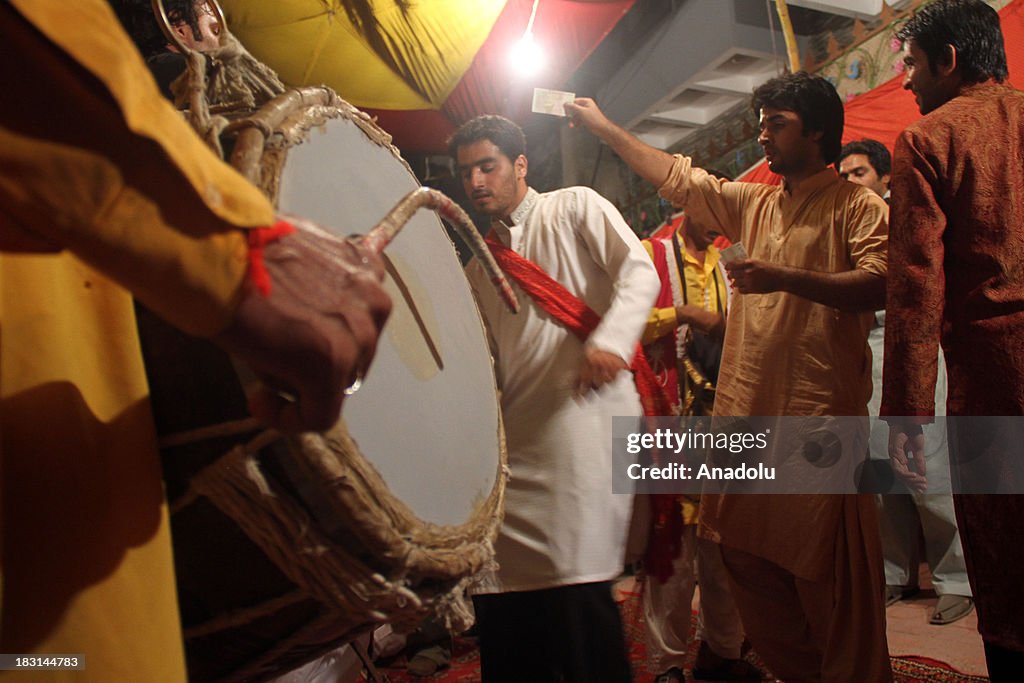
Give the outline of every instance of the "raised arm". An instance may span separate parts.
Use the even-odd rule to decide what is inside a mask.
[[[668,176],[674,162],[674,156],[646,144],[607,118],[594,101],[589,98],[582,97],[564,105],[572,126],[582,125],[612,148],[632,170],[656,187],[660,187]]]
[[[688,213],[710,226],[714,226],[732,241],[736,242],[742,240],[743,208],[747,195],[757,191],[755,184],[726,182],[712,176],[702,169],[693,166],[689,157],[668,154],[644,143],[608,119],[590,98],[579,98],[565,105],[566,112],[571,116],[570,124],[584,126],[611,147],[631,169],[657,188],[661,196],[686,209]]]

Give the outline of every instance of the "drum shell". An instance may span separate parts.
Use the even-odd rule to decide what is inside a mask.
[[[492,543],[500,523],[505,477],[505,451],[492,370],[484,387],[493,399],[494,450],[482,455],[493,464],[493,484],[466,519],[454,524],[433,523],[422,519],[402,501],[350,437],[343,422],[334,433],[287,440],[267,436],[250,422],[241,381],[231,360],[211,343],[185,337],[142,309],[138,315],[162,453],[168,496],[172,506],[172,527],[179,594],[190,680],[259,680],[289,671],[386,619],[415,620],[454,603],[471,576],[493,563]],[[406,170],[411,187],[416,181],[381,132],[361,114],[324,89],[308,89],[273,101],[248,125],[244,120],[234,123],[233,163],[277,200],[290,149],[307,138],[312,129],[336,118],[351,121]],[[223,433],[180,444],[181,435],[224,425]],[[444,429],[457,432],[460,421],[476,419],[472,411],[452,415]],[[486,356],[486,341],[477,311],[472,310],[479,342]],[[246,146],[259,130],[264,150],[259,156]],[[401,423],[401,417],[382,412],[380,419]],[[277,121],[267,126],[268,110]],[[371,386],[376,368],[366,380]]]

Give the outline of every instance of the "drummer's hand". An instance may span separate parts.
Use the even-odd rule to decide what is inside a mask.
[[[576,397],[582,397],[592,390],[596,391],[602,386],[614,380],[620,371],[627,369],[627,364],[621,357],[614,353],[594,348],[586,348],[579,374],[574,387],[574,393]]]
[[[299,231],[266,246],[263,259],[272,282],[270,296],[266,298],[249,283],[229,328],[214,340],[249,364],[263,382],[249,391],[249,404],[253,416],[281,431],[292,432],[329,429],[337,421],[345,395],[344,391],[364,376],[375,352],[378,335],[391,309],[391,300],[382,287],[384,269],[380,257],[361,247],[356,241],[335,238],[298,219],[289,218]]]
[[[570,127],[584,126],[592,133],[600,137],[603,130],[611,124],[607,118],[596,104],[593,99],[585,97],[578,97],[572,103],[568,102],[563,105],[566,114],[569,118]]]

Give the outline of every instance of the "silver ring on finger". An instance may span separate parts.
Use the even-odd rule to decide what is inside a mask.
[[[354,394],[361,388],[363,381],[362,375],[356,377],[352,384],[345,388],[343,392],[345,396],[350,396]]]

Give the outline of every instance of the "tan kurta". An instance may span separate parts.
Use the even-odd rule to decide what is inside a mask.
[[[16,0],[0,4],[0,67],[7,105],[0,109],[0,385],[0,531],[3,590],[0,652],[85,654],[86,671],[10,673],[15,681],[182,681],[185,677],[166,509],[129,289],[174,323],[196,333],[213,334],[226,323],[246,269],[244,238],[234,227],[266,225],[274,218],[268,201],[209,152],[158,93],[149,74],[105,1]]]
[[[871,393],[870,354],[866,343],[873,313],[848,313],[792,294],[778,292],[734,296],[725,340],[715,408],[716,416],[825,416],[866,415],[866,405]],[[661,192],[666,199],[682,205],[698,220],[713,226],[744,245],[749,257],[821,272],[841,272],[856,269],[884,276],[886,268],[887,208],[882,199],[866,189],[840,179],[831,167],[804,181],[794,196],[780,186],[721,181],[690,165],[690,159],[679,156]],[[769,560],[805,579],[816,580],[831,568],[836,534],[845,501],[839,496],[805,495],[797,496],[706,496],[701,500],[702,534],[722,543]]]
[[[721,543],[741,617],[755,647],[776,675],[793,680],[891,681],[885,634],[881,553],[874,500],[868,495],[703,495],[699,534]],[[789,293],[735,295],[727,328],[715,413],[727,416],[864,416],[871,391],[870,362],[867,339],[873,313],[846,313]],[[831,167],[804,181],[794,195],[782,187],[717,181],[699,169],[690,169],[688,159],[678,158],[661,192],[706,223],[715,222],[742,242],[750,257],[821,272],[863,271],[883,276],[886,268],[887,210],[882,199],[864,188],[841,180]]]

